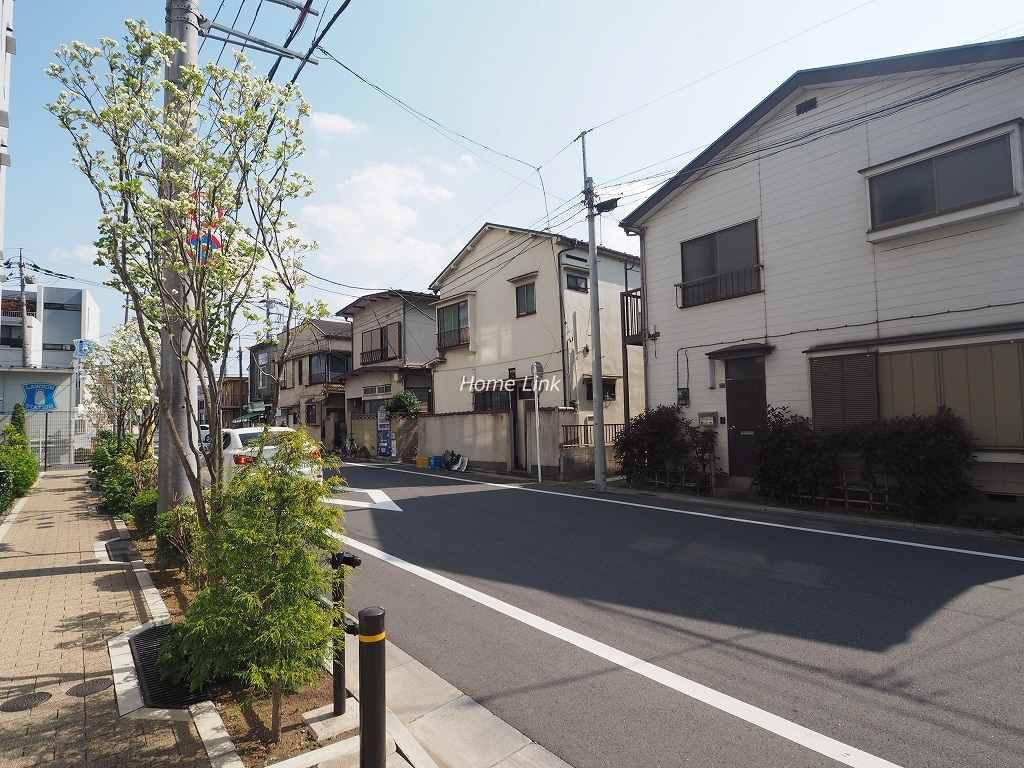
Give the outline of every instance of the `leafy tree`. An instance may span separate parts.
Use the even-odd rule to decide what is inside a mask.
[[[301,305],[295,297],[304,281],[301,256],[313,246],[299,240],[285,206],[312,193],[310,179],[290,166],[304,153],[301,122],[310,109],[295,86],[278,87],[252,71],[252,65],[239,55],[235,68],[184,66],[176,82],[166,82],[163,73],[183,43],[129,19],[124,42],[103,38],[96,47],[77,42],[61,47],[47,72],[64,89],[48,108],[72,138],[74,162],[95,190],[100,211],[97,264],[111,269],[110,284],[128,295],[156,386],[159,406],[169,433],[161,435],[162,450],[175,450],[188,478],[200,523],[205,528],[219,511],[221,494],[211,494],[211,510],[203,493],[196,457],[203,456],[217,490],[223,483],[220,451],[204,455],[194,440],[198,428],[181,435],[174,425],[159,368],[158,336],[170,353],[162,363],[179,372],[189,392],[197,381],[210,413],[220,413],[219,379],[225,371],[233,329],[244,318],[257,321],[249,308],[257,296],[274,293],[285,296],[286,328],[296,325],[297,316],[323,314],[323,304]],[[199,424],[194,401],[186,397],[187,421]],[[211,419],[211,440],[220,441],[220,419]]]
[[[137,420],[138,432],[133,453],[137,462],[152,453],[153,434],[159,419],[155,401],[156,384],[145,346],[139,336],[138,326],[117,326],[109,343],[93,345],[91,353],[84,359],[83,368],[87,375],[86,379],[87,407],[93,421],[100,427],[113,427],[116,442],[129,433],[131,424]]]
[[[23,404],[19,402],[15,404],[12,410],[11,421],[11,425],[15,427],[19,433],[27,437],[26,413]]]
[[[9,483],[10,493],[14,496],[23,496],[31,489],[38,477],[40,469],[39,458],[30,450],[27,437],[12,424],[7,424],[0,431],[0,468],[8,473],[7,479]]]
[[[340,509],[322,503],[336,481],[313,480],[303,474],[302,467],[309,464],[317,445],[303,432],[285,433],[270,456],[257,452],[257,460],[240,471],[226,487],[223,525],[203,536],[202,564],[209,582],[186,612],[185,620],[174,625],[170,639],[161,652],[161,665],[175,681],[185,681],[193,689],[223,678],[237,678],[256,692],[272,694],[272,739],[278,742],[281,730],[281,702],[284,691],[295,690],[314,679],[332,642],[344,642],[343,632],[335,628],[336,611],[325,609],[317,595],[330,594],[334,573],[324,562],[325,554],[339,550],[339,540],[329,532],[340,530]]]
[[[414,415],[420,412],[421,405],[419,400],[414,393],[408,390],[402,390],[384,402],[384,405],[390,416],[401,415]]]

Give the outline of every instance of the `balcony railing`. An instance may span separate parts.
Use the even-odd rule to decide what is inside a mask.
[[[562,445],[594,445],[594,439],[595,433],[593,424],[582,424],[578,425],[562,425]],[[612,445],[616,437],[624,428],[624,424],[604,424],[604,439],[605,445]]]
[[[440,350],[468,344],[470,340],[470,330],[468,326],[450,330],[438,332],[438,349]]]
[[[676,284],[677,298],[677,307],[682,308],[695,306],[760,292],[760,264],[751,267]]]
[[[625,344],[643,345],[643,334],[642,299],[640,289],[634,289],[621,293],[621,309]]]
[[[396,357],[396,355],[389,355],[387,350],[383,348],[378,348],[361,352],[360,357],[360,362],[364,365],[379,362]]]
[[[21,319],[22,315],[21,310],[11,310],[5,309],[0,311],[0,317],[10,319]],[[36,312],[33,310],[29,310],[26,314],[31,317],[36,317]]]

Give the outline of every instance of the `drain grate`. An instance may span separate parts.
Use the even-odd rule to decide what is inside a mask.
[[[111,561],[124,562],[130,562],[134,560],[142,560],[141,556],[131,539],[115,539],[105,543],[106,550]]]
[[[51,698],[53,694],[46,692],[34,692],[9,699],[0,705],[0,711],[11,712],[15,712],[27,710],[35,707],[45,702]]]
[[[101,678],[90,680],[76,685],[68,689],[66,693],[72,696],[84,697],[104,690],[108,688],[112,685],[112,681],[107,678]]]
[[[148,707],[175,709],[183,709],[199,702],[208,700],[209,696],[204,692],[192,693],[185,685],[175,685],[161,679],[156,663],[160,648],[168,636],[170,625],[159,625],[146,630],[133,637],[129,642],[138,674],[144,703]]]

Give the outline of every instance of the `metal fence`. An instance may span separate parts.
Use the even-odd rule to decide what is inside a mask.
[[[26,412],[26,429],[30,450],[38,457],[43,470],[71,469],[87,465],[91,459],[97,430],[94,425],[82,416],[70,411],[49,411],[47,412]],[[10,414],[3,414],[0,418],[0,426],[10,423]]]
[[[562,445],[594,445],[594,424],[581,424],[579,425],[562,425]],[[604,445],[612,445],[616,437],[626,426],[621,423],[604,425]]]

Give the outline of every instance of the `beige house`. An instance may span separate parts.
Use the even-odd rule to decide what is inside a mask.
[[[434,363],[434,414],[508,413],[508,434],[487,435],[494,445],[472,447],[476,455],[501,455],[507,446],[511,469],[525,469],[531,464],[534,397],[539,392],[541,409],[562,409],[556,423],[584,427],[593,421],[590,290],[594,287],[588,266],[588,243],[564,236],[515,227],[485,224],[429,287],[439,294],[435,303],[439,360]],[[639,259],[635,255],[598,247],[598,260],[605,424],[620,424],[644,409],[642,348],[623,344],[620,294],[639,285]],[[531,369],[536,361],[545,371],[535,392]],[[561,436],[552,434],[556,448]]]
[[[351,417],[365,416],[374,418],[379,408],[387,399],[404,390],[412,391],[420,401],[422,411],[429,410],[431,399],[431,378],[428,363],[436,357],[434,315],[432,303],[436,298],[431,294],[392,289],[360,297],[338,312],[339,316],[351,318],[354,367],[345,377],[349,425],[359,445],[373,445],[376,424],[367,419],[358,419],[358,428]]]
[[[304,429],[309,435],[329,448],[343,446],[346,432],[344,376],[352,369],[352,324],[339,319],[312,319],[290,331],[292,338],[280,375],[277,424]],[[285,350],[285,332],[278,336],[278,350]]]

